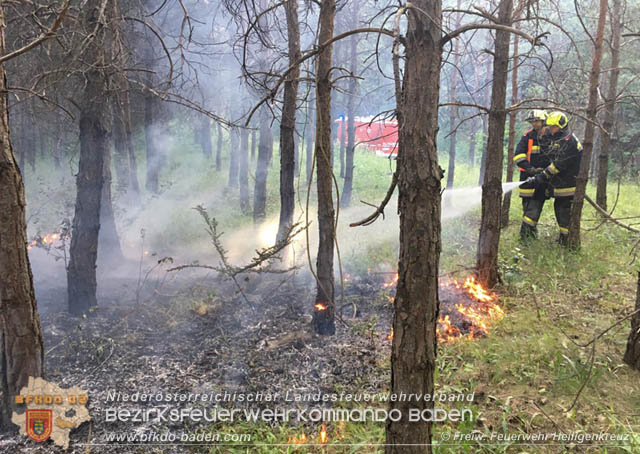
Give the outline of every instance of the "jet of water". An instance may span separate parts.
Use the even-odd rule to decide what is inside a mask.
[[[450,190],[446,190],[443,195],[442,216],[442,220],[457,218],[467,213],[480,205],[482,198],[482,186],[468,188],[461,188]],[[503,193],[508,193],[525,182],[510,182],[502,184]]]

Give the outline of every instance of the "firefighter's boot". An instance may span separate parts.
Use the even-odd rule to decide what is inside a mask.
[[[560,233],[558,239],[557,243],[561,246],[566,247],[568,246],[568,234],[564,233]]]
[[[528,224],[524,222],[521,224],[520,235],[520,241],[524,243],[528,242],[533,239],[537,239],[537,228]]]

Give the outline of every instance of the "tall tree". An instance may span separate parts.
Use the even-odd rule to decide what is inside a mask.
[[[343,189],[341,199],[341,204],[344,208],[350,206],[352,194],[354,169],[355,141],[355,104],[358,87],[358,83],[355,76],[358,69],[357,62],[357,46],[358,42],[357,35],[350,36],[349,59],[350,66],[349,70],[352,75],[349,88],[347,107],[347,138],[346,157]],[[353,11],[352,27],[357,29],[359,17],[359,3],[355,1],[352,5]]]
[[[286,14],[289,64],[294,68],[289,74],[284,83],[284,97],[280,127],[280,213],[279,226],[277,234],[277,241],[284,241],[293,222],[295,203],[295,196],[294,183],[296,164],[296,149],[295,134],[298,82],[300,71],[299,65],[294,64],[301,58],[300,41],[300,29],[298,17],[298,1],[287,1],[284,5]]]
[[[273,136],[270,123],[270,115],[268,109],[262,107],[260,118],[260,129],[256,170],[255,177],[253,217],[254,224],[260,224],[265,220],[266,216],[267,186],[268,168],[273,152]]]
[[[335,322],[334,279],[333,272],[335,225],[335,213],[333,203],[332,157],[332,124],[331,91],[332,45],[327,45],[319,52],[316,62],[316,118],[315,163],[317,171],[318,222],[319,236],[319,241],[316,265],[317,288],[313,316],[313,323],[316,333],[327,335],[335,334]],[[327,43],[333,36],[335,11],[336,7],[335,0],[320,0],[319,31],[318,43],[322,44]]]
[[[23,180],[14,155],[10,139],[5,65],[4,61],[0,61],[0,311],[0,390],[3,398],[0,413],[0,425],[8,426],[15,406],[14,396],[18,395],[21,388],[27,385],[29,377],[42,377],[44,348],[31,271],[27,250],[27,229],[25,215],[25,196]],[[6,56],[4,5],[0,5],[0,59]]]
[[[84,49],[83,60],[87,65],[82,74],[84,88],[80,96],[79,109],[80,155],[76,180],[77,192],[71,239],[69,264],[67,272],[68,302],[69,312],[75,315],[85,314],[97,305],[96,292],[97,288],[96,269],[101,203],[103,184],[104,157],[107,144],[107,134],[105,124],[105,106],[107,79],[104,70],[106,63],[104,54],[106,29],[105,18],[96,1],[92,1],[86,6],[83,33],[88,42]]]
[[[434,390],[434,374],[436,370],[436,326],[439,304],[438,291],[439,258],[441,250],[441,180],[443,176],[437,160],[438,105],[441,55],[440,38],[442,14],[440,1],[418,0],[408,12],[404,77],[397,113],[399,128],[399,142],[397,172],[398,178],[398,209],[400,216],[400,248],[397,290],[394,302],[393,335],[391,358],[391,393],[432,394]],[[422,400],[418,402],[396,401],[391,403],[391,408],[400,410],[403,418],[399,421],[386,421],[386,454],[416,454],[431,453],[432,423],[428,421],[408,422],[409,408],[416,408],[421,411],[433,408],[433,401]]]
[[[113,269],[115,265],[120,265],[124,259],[122,254],[121,247],[116,225],[112,201],[112,184],[111,161],[111,154],[110,147],[107,145],[104,150],[103,175],[103,181],[102,194],[100,206],[100,228],[98,252],[101,257],[101,263],[107,267],[106,269]]]
[[[308,101],[307,103],[305,119],[305,141],[306,155],[305,157],[306,171],[305,175],[308,182],[311,178],[313,163],[313,138],[315,134],[313,112],[312,102]]]
[[[238,180],[239,164],[238,160],[239,150],[239,143],[240,139],[238,130],[235,128],[231,128],[229,131],[229,170],[227,188],[231,189],[238,187]]]
[[[205,114],[200,115],[198,133],[198,142],[200,143],[205,159],[210,159],[212,155],[211,127],[209,117]]]
[[[605,210],[607,209],[607,181],[609,166],[609,158],[614,128],[615,110],[619,76],[620,72],[620,53],[621,25],[621,0],[613,0],[613,11],[611,17],[611,31],[612,35],[611,48],[611,68],[609,78],[608,94],[605,104],[605,116],[603,124],[604,131],[601,132],[601,138],[602,144],[599,155],[596,203]]]
[[[498,29],[496,33],[493,66],[493,78],[491,96],[491,104],[488,121],[488,133],[486,157],[486,164],[482,189],[482,212],[477,254],[477,269],[479,281],[487,287],[494,287],[499,281],[498,266],[498,251],[500,235],[502,188],[502,177],[504,146],[504,133],[506,117],[506,93],[509,57],[510,35],[508,31]],[[505,26],[511,26],[512,20],[513,0],[501,0],[498,9],[498,24]]]
[[[587,117],[590,121],[586,124],[580,169],[576,181],[576,187],[571,214],[571,218],[569,229],[568,243],[571,248],[576,249],[580,247],[580,229],[582,210],[585,196],[594,137],[594,125],[596,121],[599,86],[600,68],[602,57],[604,34],[607,10],[608,0],[600,0],[599,14],[596,33],[593,50],[592,66],[590,71],[588,104],[586,112]]]
[[[631,331],[628,338],[626,350],[624,356],[624,362],[631,366],[632,368],[640,371],[640,312],[638,312],[631,318]],[[635,307],[635,311],[640,311],[640,271],[639,270],[637,278],[636,298]]]
[[[455,169],[457,128],[456,124],[458,113],[458,108],[456,104],[457,100],[458,71],[460,70],[459,66],[461,57],[460,50],[460,39],[456,39],[453,54],[453,65],[449,88],[449,101],[451,105],[449,107],[449,160],[447,174],[447,181],[446,188],[450,190],[453,189]],[[456,16],[455,28],[459,27],[461,16],[460,12]],[[461,10],[461,0],[457,0],[457,9]]]
[[[245,214],[250,214],[249,178],[249,174],[248,170],[249,166],[249,131],[245,128],[243,128],[240,133],[239,162],[239,179],[240,205],[241,211]]]
[[[216,171],[221,171],[222,167],[222,146],[223,138],[222,127],[220,123],[218,123],[217,128],[217,135],[216,158]]]
[[[514,156],[515,140],[516,118],[517,111],[511,111],[509,114],[509,129],[507,155],[507,170],[506,181],[509,182],[513,181],[514,167],[512,161]],[[512,106],[516,104],[518,97],[518,79],[519,59],[518,55],[519,49],[519,39],[518,35],[514,35],[514,40],[511,77],[511,100]],[[511,200],[511,191],[504,195],[502,211],[501,225],[504,229],[509,224],[509,215]]]
[[[148,191],[152,193],[158,193],[159,187],[159,174],[160,160],[158,147],[156,141],[156,124],[157,120],[158,101],[155,95],[149,91],[145,91],[144,96],[144,124],[145,140],[146,162],[146,182],[145,186]],[[146,63],[151,69],[153,60],[153,52],[151,48],[151,44],[148,43],[146,53]],[[147,83],[149,87],[153,87],[153,73],[150,72],[147,79]]]

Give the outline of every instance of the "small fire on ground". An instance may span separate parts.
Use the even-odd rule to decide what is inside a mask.
[[[345,422],[340,422],[335,428],[331,436],[328,434],[326,425],[322,424],[319,431],[315,437],[308,435],[303,432],[297,435],[292,436],[288,438],[288,444],[299,445],[322,444],[326,444],[333,440],[342,440],[344,437],[343,431],[345,426]]]
[[[68,240],[69,238],[65,236],[58,233],[50,233],[52,234],[41,235],[37,237],[27,245],[27,250],[31,250],[34,247],[38,246],[46,248],[49,248],[53,246],[57,246],[56,242],[57,243],[64,240]]]
[[[441,281],[439,290],[440,310],[436,334],[438,341],[446,343],[454,342],[458,340],[472,340],[488,336],[492,325],[504,317],[504,310],[497,304],[498,298],[496,294],[484,288],[473,276],[469,276],[463,281],[456,279]],[[397,284],[398,276],[396,273],[392,280],[382,285],[384,289],[393,287]],[[393,328],[387,338],[393,340]]]

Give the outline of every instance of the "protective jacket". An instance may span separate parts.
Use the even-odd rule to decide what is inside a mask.
[[[548,156],[542,152],[537,131],[534,128],[525,133],[519,142],[514,153],[513,161],[520,169],[520,181],[524,181],[528,178],[533,175],[533,169],[539,168],[543,169],[548,167],[551,162]],[[533,182],[519,186],[520,197],[533,197],[536,190],[536,186]]]
[[[544,172],[549,179],[550,195],[557,197],[571,197],[575,194],[576,180],[579,171],[582,154],[582,145],[575,135],[571,133],[568,129],[558,131],[555,135],[548,134],[540,139],[544,152],[550,161],[549,165],[545,168]]]

